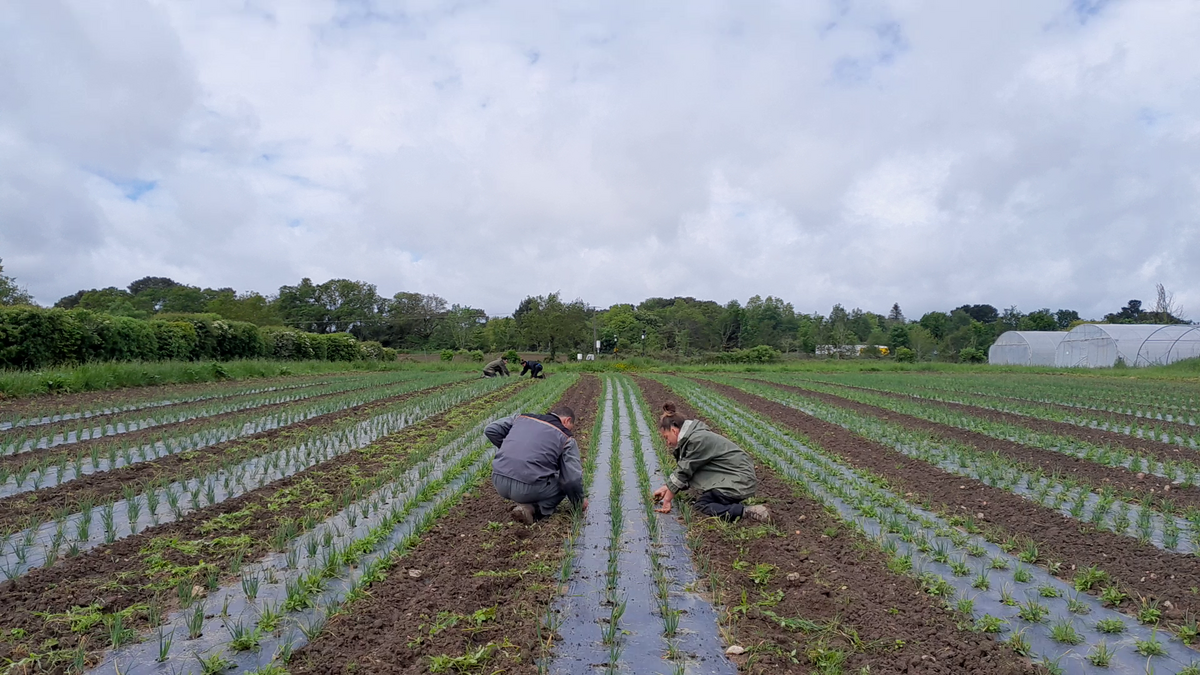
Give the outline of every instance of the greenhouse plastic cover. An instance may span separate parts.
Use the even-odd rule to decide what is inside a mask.
[[[1054,366],[1056,361],[1056,349],[1067,333],[1060,331],[1009,331],[1002,334],[990,348],[988,358],[989,363],[997,365]]]
[[[1200,357],[1200,326],[1179,324],[1171,325],[1143,324],[1082,324],[1069,332],[1059,344],[1056,352],[1055,365],[1059,367],[1112,367],[1120,360],[1129,366],[1164,365],[1188,358]]]

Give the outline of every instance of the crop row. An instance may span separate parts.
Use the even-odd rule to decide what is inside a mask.
[[[756,456],[833,510],[838,516],[878,542],[891,559],[891,571],[916,575],[929,593],[973,618],[976,630],[1002,635],[1018,652],[1038,657],[1052,672],[1092,672],[1091,666],[1127,668],[1141,673],[1149,658],[1156,673],[1197,673],[1190,650],[1179,641],[1105,607],[1102,601],[1082,592],[1095,582],[1084,572],[1070,585],[981,539],[971,537],[935,514],[915,507],[891,491],[880,477],[862,473],[844,465],[809,439],[798,438],[727,399],[686,380],[663,377],[663,381],[685,396]]]
[[[991,411],[1056,422],[1128,436],[1134,439],[1143,439],[1192,448],[1200,448],[1200,427],[1189,421],[1181,421],[1168,414],[1166,419],[1122,412],[1029,401],[1013,398],[907,386],[902,383],[882,382],[859,378],[832,384],[875,392],[883,392],[915,399],[965,405]],[[802,380],[769,378],[799,385],[802,381],[815,382],[806,378]]]
[[[0,409],[0,431],[6,431],[16,428],[39,426],[58,422],[113,415],[128,412],[210,400],[269,392],[297,389],[361,377],[358,373],[341,375],[319,375],[297,378],[289,378],[286,383],[268,385],[239,382],[220,384],[209,384],[194,388],[192,392],[165,396],[152,387],[147,394],[143,389],[132,389],[119,393],[120,401],[105,404],[84,402],[64,405],[53,399],[35,407],[32,413],[24,413],[25,408]]]
[[[1200,549],[1200,509],[1190,508],[1182,515],[1174,515],[1175,507],[1168,501],[1158,501],[1159,510],[1147,500],[1138,505],[1119,498],[1115,490],[1108,486],[1097,488],[1081,481],[1029,470],[994,453],[986,453],[961,443],[940,438],[925,432],[912,430],[879,418],[859,414],[839,407],[763,385],[738,380],[734,385],[748,392],[774,399],[814,417],[832,423],[952,474],[972,478],[1018,495],[1030,501],[1055,510],[1080,522],[1086,522],[1164,549],[1194,552]]]
[[[253,447],[253,455],[228,462],[210,473],[150,485],[137,492],[133,487],[103,504],[82,503],[74,512],[60,512],[50,522],[35,522],[21,530],[0,535],[0,551],[6,551],[0,561],[0,572],[8,578],[15,578],[36,567],[52,565],[62,557],[73,557],[84,551],[178,519],[192,511],[222,502],[369,444],[402,428],[502,386],[490,380],[481,380],[383,407],[364,420],[351,419],[328,427],[315,427]]]
[[[820,379],[864,386],[885,385],[904,392],[915,387],[938,391],[996,397],[1129,415],[1174,422],[1195,424],[1200,418],[1200,400],[1191,386],[1181,383],[1159,382],[1129,378],[1105,378],[1087,377],[1049,378],[1042,376],[972,374],[968,376],[942,375],[938,376],[908,375],[901,377],[879,374],[869,376],[842,376]]]
[[[1200,455],[1165,447],[1155,448],[1144,442],[1133,448],[1111,443],[1100,444],[1081,439],[1031,428],[1009,421],[985,418],[959,408],[905,397],[895,397],[859,389],[841,389],[806,382],[799,389],[830,395],[877,408],[883,412],[890,411],[1001,440],[1082,459],[1104,466],[1126,469],[1132,473],[1146,473],[1164,478],[1182,488],[1196,485],[1200,476]]]
[[[95,552],[62,562],[55,570],[37,570],[18,585],[0,583],[0,614],[22,634],[7,646],[0,644],[0,659],[43,664],[84,652],[90,664],[97,649],[122,646],[130,640],[109,640],[108,623],[121,620],[125,628],[146,633],[159,625],[176,608],[192,607],[194,600],[227,585],[240,585],[242,569],[277,552],[286,562],[288,547],[334,515],[358,503],[434,455],[452,439],[515,394],[530,389],[520,382],[517,386],[489,385],[491,392],[452,407],[427,423],[414,423],[362,447],[246,493],[233,500],[203,507],[178,520],[124,539]],[[105,603],[92,607],[76,607],[57,614],[42,614],[41,608],[66,607],[74,598],[103,597]],[[69,618],[84,613],[92,618],[82,624]],[[58,646],[46,652],[36,647],[52,642]]]
[[[414,378],[414,374],[402,372],[377,374],[293,388],[203,400],[195,404],[181,404],[162,408],[150,415],[142,411],[108,416],[94,422],[89,419],[54,423],[27,429],[20,428],[9,432],[0,432],[0,455],[10,455],[138,431],[153,427],[175,424],[200,418],[211,417],[254,408],[291,402],[332,394],[380,387]]]
[[[588,457],[592,475],[591,506],[579,531],[572,538],[573,550],[564,563],[562,578],[571,580],[570,591],[562,598],[550,628],[562,636],[555,660],[548,666],[551,673],[577,672],[591,664],[601,664],[606,672],[661,672],[665,666],[684,673],[686,659],[701,656],[710,672],[729,673],[735,672],[723,656],[712,607],[685,588],[692,580],[691,566],[682,543],[682,531],[672,518],[658,518],[651,497],[651,476],[659,477],[658,465],[643,414],[644,406],[631,383],[626,378],[606,378],[604,404],[599,423],[596,458]]]
[[[487,471],[493,450],[481,431],[491,421],[523,409],[542,408],[560,397],[572,378],[560,377],[524,391],[488,411],[482,419],[464,428],[460,427],[389,472],[386,481],[259,562],[242,566],[237,578],[169,616],[143,643],[111,653],[96,673],[156,672],[157,664],[168,663],[176,673],[208,672],[235,667],[242,669],[282,667],[292,652],[320,633],[329,617],[367,593],[370,585],[382,578],[395,559],[391,557],[414,544],[418,536]]]
[[[304,400],[265,411],[252,410],[226,415],[210,420],[198,420],[160,429],[157,433],[138,434],[138,440],[121,436],[90,441],[81,445],[58,447],[47,453],[39,451],[21,464],[0,463],[0,498],[57,486],[85,477],[175,455],[204,449],[238,439],[285,427],[435,385],[463,379],[461,375],[444,374],[412,378],[363,390],[329,394],[314,400]]]

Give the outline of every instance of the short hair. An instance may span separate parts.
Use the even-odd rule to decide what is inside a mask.
[[[575,413],[571,407],[564,405],[558,405],[551,409],[549,412],[561,418],[568,418],[574,421],[575,419]]]

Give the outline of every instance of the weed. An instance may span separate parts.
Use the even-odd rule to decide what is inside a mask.
[[[1111,618],[1098,621],[1095,628],[1100,632],[1108,634],[1118,634],[1124,632],[1126,627],[1123,621],[1117,618]]]

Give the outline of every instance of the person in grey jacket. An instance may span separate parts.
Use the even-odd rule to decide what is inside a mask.
[[[552,515],[564,497],[586,510],[588,503],[583,492],[583,475],[578,446],[573,436],[575,412],[567,406],[556,406],[545,415],[521,414],[495,421],[485,428],[485,436],[498,448],[492,463],[493,473],[492,482],[501,497],[516,502],[510,513],[514,520],[528,525]]]
[[[500,375],[507,377],[510,373],[507,367],[507,363],[505,357],[501,357],[486,364],[483,370],[483,377],[494,377]]]
[[[693,506],[702,514],[731,521],[746,517],[753,520],[766,522],[770,520],[769,509],[763,505],[744,506],[742,502],[756,493],[757,480],[752,459],[745,451],[728,439],[714,432],[701,420],[689,420],[678,414],[673,403],[664,404],[659,426],[660,433],[669,447],[673,449],[677,467],[667,479],[667,483],[653,493],[654,500],[662,502],[657,512],[670,513],[674,495],[690,487],[698,495]]]

